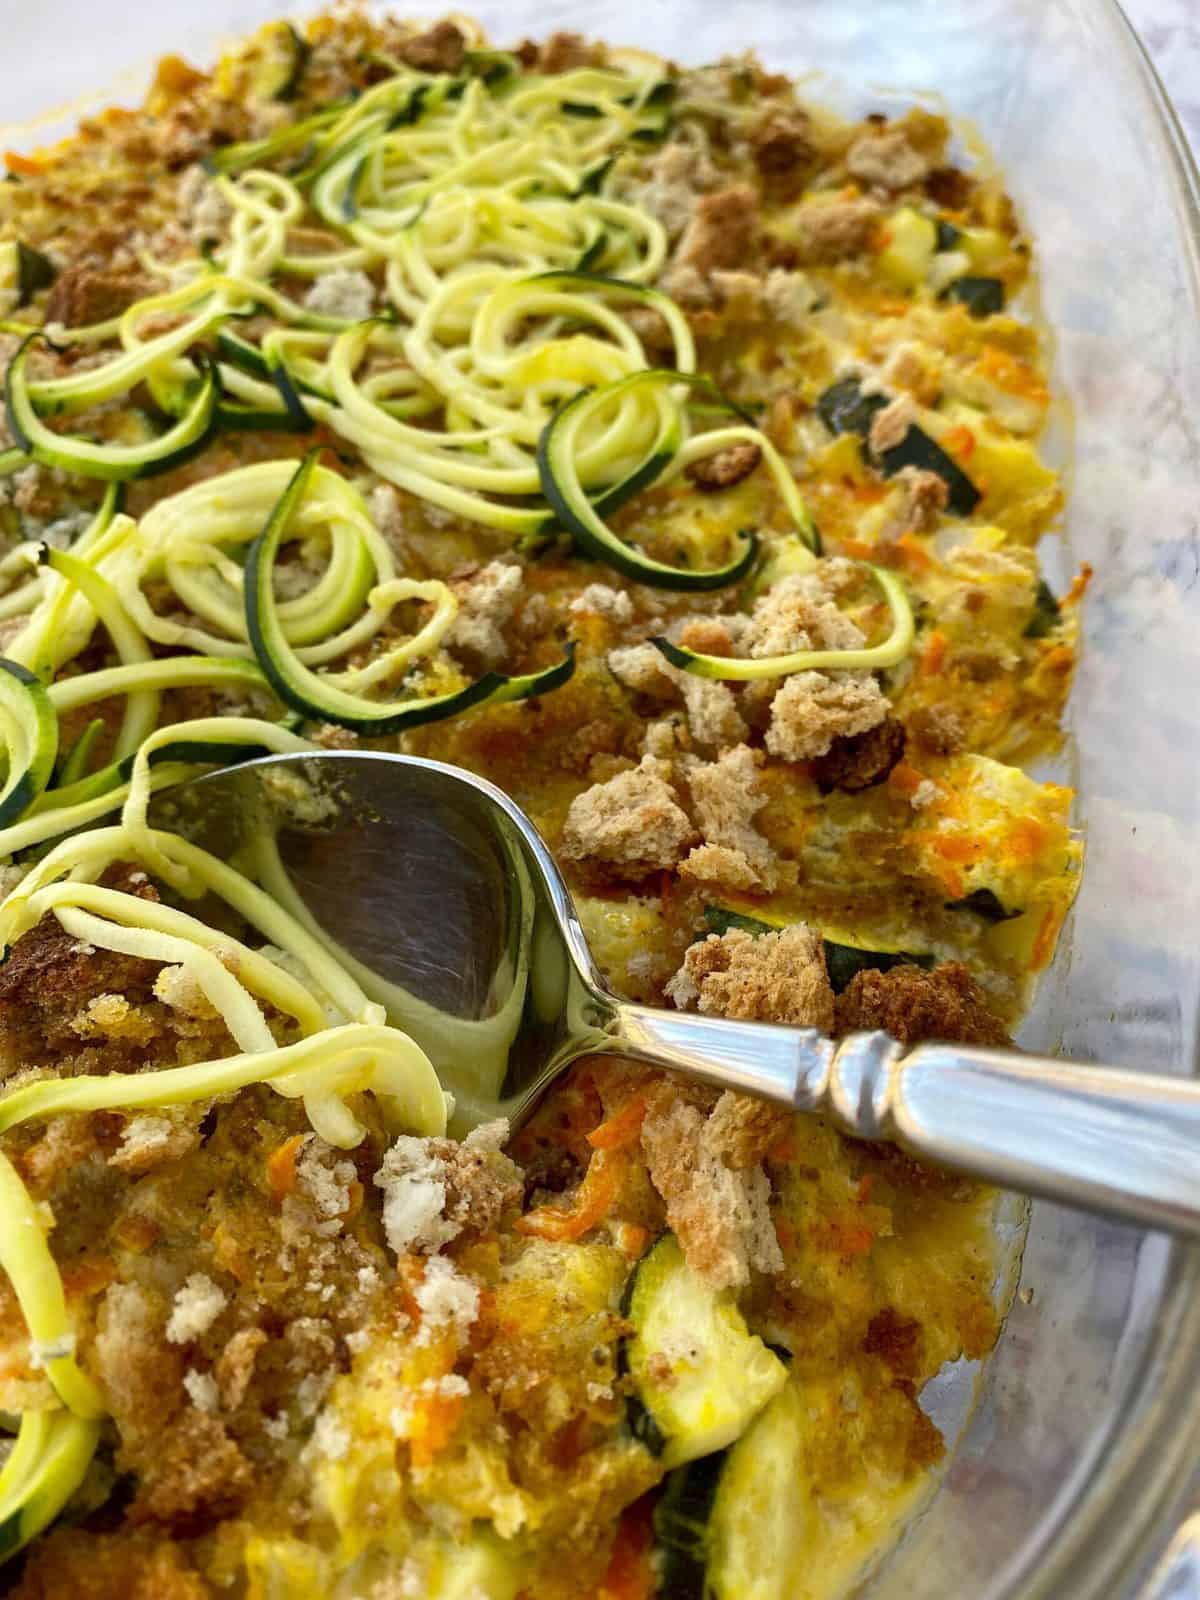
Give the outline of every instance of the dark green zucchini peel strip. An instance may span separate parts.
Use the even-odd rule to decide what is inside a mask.
[[[567,681],[574,669],[573,654],[541,671],[514,678],[490,671],[461,690],[443,695],[379,704],[334,685],[303,664],[284,636],[274,595],[273,570],[279,546],[308,488],[320,451],[312,450],[304,457],[247,555],[245,567],[245,614],[250,641],[260,666],[278,698],[307,720],[330,722],[362,733],[387,734],[450,717],[486,702],[522,699],[549,691]]]

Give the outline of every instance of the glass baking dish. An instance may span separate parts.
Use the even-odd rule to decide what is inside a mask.
[[[1196,1072],[1200,985],[1200,784],[1200,525],[1200,201],[1195,170],[1159,84],[1113,0],[740,0],[496,1],[476,10],[499,43],[568,26],[693,62],[752,47],[774,68],[813,76],[811,92],[859,113],[927,99],[975,127],[1003,170],[1036,244],[1044,318],[1053,331],[1056,414],[1048,447],[1071,485],[1063,539],[1047,545],[1045,564],[1058,583],[1083,560],[1095,566],[1063,768],[1078,790],[1089,860],[1073,922],[1022,1036],[1027,1045],[1179,1074]],[[873,1599],[1200,1598],[1200,1541],[1185,1522],[1200,1487],[1200,1254],[1161,1238],[1039,1204],[1033,1209],[1019,1296],[938,1491],[905,1539],[863,1587]],[[26,148],[71,125],[87,101],[139,98],[152,57],[171,50],[208,60],[222,37],[289,9],[274,0],[162,0],[150,8],[100,0],[58,0],[54,7],[19,6],[6,19],[3,144]],[[400,9],[433,16],[443,8],[420,3]]]

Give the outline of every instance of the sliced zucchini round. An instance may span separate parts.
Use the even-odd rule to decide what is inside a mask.
[[[666,1234],[639,1263],[628,1293],[628,1318],[635,1330],[625,1348],[625,1359],[640,1400],[663,1440],[662,1461],[668,1469],[723,1449],[743,1432],[750,1421],[787,1381],[787,1368],[759,1337],[750,1332],[731,1292],[713,1290],[687,1265],[675,1236]]]
[[[58,718],[46,688],[32,672],[16,662],[0,656],[0,721],[3,725],[7,750],[7,777],[0,795],[0,829],[14,823],[37,799],[49,783],[57,757],[59,739]]]
[[[771,1401],[727,1455],[717,1486],[708,1530],[707,1595],[713,1600],[789,1600],[803,1584],[812,1533],[813,1506],[805,1490],[805,1410],[799,1388],[789,1384]]]
[[[654,1562],[657,1594],[664,1600],[708,1600],[707,1580],[709,1527],[718,1490],[730,1452],[726,1450],[700,1458],[668,1474],[653,1512]]]
[[[266,26],[258,36],[258,55],[253,65],[250,88],[251,97],[260,100],[285,101],[294,98],[311,52],[311,46],[291,22],[285,20]]]

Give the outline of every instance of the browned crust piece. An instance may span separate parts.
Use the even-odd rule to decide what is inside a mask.
[[[199,1575],[186,1566],[183,1550],[173,1541],[162,1539],[151,1532],[110,1535],[63,1527],[44,1536],[30,1552],[21,1579],[12,1593],[12,1600],[110,1600],[209,1600],[212,1592]]]
[[[572,802],[563,828],[562,855],[568,860],[601,864],[615,877],[636,881],[654,871],[675,868],[686,846],[695,839],[695,829],[662,774],[663,764],[647,756],[639,767],[590,788]]]
[[[811,202],[800,205],[794,213],[793,224],[796,265],[830,265],[865,252],[871,246],[876,226],[882,214],[881,207],[874,201],[863,197],[829,202]]]
[[[477,1233],[487,1233],[496,1227],[505,1215],[520,1208],[525,1189],[525,1178],[519,1166],[497,1148],[442,1138],[432,1138],[427,1141],[429,1155],[443,1162],[446,1194],[443,1216],[461,1229],[470,1229]]]
[[[558,74],[584,67],[602,65],[606,59],[606,51],[603,45],[590,43],[580,34],[568,31],[557,31],[542,46],[533,46],[534,56],[533,61],[524,60],[527,66],[532,65],[546,74]]]
[[[915,708],[907,717],[908,733],[916,745],[931,753],[944,756],[956,754],[966,747],[967,737],[960,715],[952,706],[938,704]]]
[[[837,1032],[881,1029],[904,1044],[932,1038],[953,1042],[1001,1045],[1009,1043],[1005,1024],[989,1010],[983,991],[960,962],[948,962],[929,972],[905,962],[886,971],[868,970],[857,973],[836,1001]]]
[[[129,1513],[131,1522],[162,1522],[178,1535],[196,1534],[242,1509],[253,1487],[254,1475],[251,1465],[216,1416],[190,1407],[161,1437],[157,1451],[142,1463],[138,1493]]]
[[[462,65],[466,51],[466,42],[460,30],[451,21],[443,20],[401,44],[398,52],[406,64],[418,70],[433,73],[456,73]]]
[[[59,274],[50,290],[45,307],[45,323],[60,323],[67,327],[80,327],[114,318],[151,291],[150,286],[140,273],[99,269],[85,263],[67,267]]]
[[[718,1289],[748,1284],[752,1270],[774,1274],[783,1265],[769,1210],[770,1186],[760,1166],[736,1168],[726,1159],[729,1129],[724,1119],[715,1127],[699,1108],[678,1098],[674,1084],[665,1079],[650,1092],[641,1131],[641,1144],[651,1182],[663,1200],[669,1224],[691,1269]]]
[[[709,1140],[726,1165],[738,1170],[753,1167],[763,1160],[789,1129],[793,1115],[789,1108],[732,1091],[724,1091],[710,1115],[708,1127]]]
[[[86,946],[65,932],[55,916],[50,912],[14,944],[0,970],[0,1078],[23,1062],[48,1054],[79,1051],[82,1040],[71,1023],[89,1001],[105,994],[122,994],[132,1005],[149,1000],[161,963]],[[143,877],[135,883],[126,868],[105,876],[105,884],[146,899],[159,898],[152,885]]]
[[[730,446],[709,457],[696,461],[686,469],[686,476],[701,490],[711,492],[736,485],[754,471],[761,459],[761,447],[756,443],[748,441]]]
[[[901,759],[905,751],[906,737],[904,725],[891,715],[864,733],[836,738],[826,753],[812,761],[811,774],[823,793],[837,789],[850,793],[858,792],[883,782]]]
[[[758,198],[750,184],[738,184],[713,194],[701,196],[697,201],[691,218],[680,241],[674,264],[678,267],[693,267],[704,276],[717,269],[732,269],[744,263],[751,253],[758,231]]]
[[[751,127],[748,137],[755,164],[765,177],[776,177],[794,172],[795,168],[807,166],[815,158],[816,150],[811,138],[811,119],[800,106],[772,106],[760,120]]]

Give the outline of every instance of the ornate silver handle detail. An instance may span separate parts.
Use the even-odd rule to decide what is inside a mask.
[[[811,1030],[622,1006],[613,1019],[612,1048],[731,1088],[825,1115],[849,1135],[892,1141],[916,1155],[1006,1187],[1159,1229],[1200,1237],[1200,1084],[1190,1080],[1148,1075],[989,1048],[928,1043],[907,1050],[883,1033],[859,1033],[836,1043]]]

